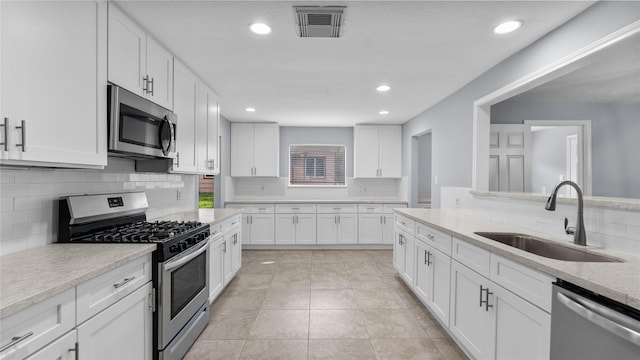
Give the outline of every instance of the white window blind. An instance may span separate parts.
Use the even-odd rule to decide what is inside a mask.
[[[290,185],[311,185],[334,186],[345,186],[345,145],[290,145],[290,169],[289,171]]]

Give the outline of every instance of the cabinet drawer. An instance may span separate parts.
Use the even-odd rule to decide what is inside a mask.
[[[22,359],[31,354],[72,329],[76,325],[75,300],[75,288],[71,288],[61,293],[2,319],[2,330],[0,334],[0,346],[12,345],[0,353],[0,359],[4,360],[13,359]]]
[[[549,313],[551,312],[552,290],[552,282],[556,281],[553,277],[516,262],[507,259],[499,255],[491,254],[490,271],[490,279],[496,283],[502,286]]]
[[[357,213],[357,204],[317,204],[317,213],[322,214],[329,214],[350,213]]]
[[[416,237],[422,240],[426,243],[436,248],[446,254],[451,256],[451,250],[452,236],[419,223],[416,223]]]
[[[358,212],[361,213],[382,213],[383,211],[383,205],[381,204],[359,204],[358,207]]]
[[[225,233],[231,229],[240,225],[241,223],[241,219],[240,215],[238,215],[224,221],[221,226],[221,230],[224,234]]]
[[[392,214],[394,208],[407,208],[407,204],[405,203],[400,203],[396,204],[384,204],[383,207],[383,212],[385,213]]]
[[[80,284],[77,287],[77,318],[78,325],[131,293],[152,279],[151,258],[151,253],[90,280]]]
[[[462,240],[453,237],[452,244],[452,257],[472,269],[486,277],[489,278],[490,268],[490,257],[491,253],[487,250],[486,250]]]
[[[213,236],[222,233],[223,229],[223,222],[221,222],[214,224],[210,224],[210,234]]]
[[[276,204],[275,209],[275,213],[316,213],[316,204]]]
[[[415,235],[415,225],[416,225],[415,221],[408,218],[404,216],[397,214],[395,216],[395,225],[408,232],[413,236]]]
[[[274,204],[249,204],[245,205],[240,205],[234,208],[243,208],[245,213],[258,214],[262,213],[269,214],[273,214],[275,209],[275,208]]]

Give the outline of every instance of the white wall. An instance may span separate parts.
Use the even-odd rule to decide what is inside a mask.
[[[134,167],[134,161],[119,158],[109,157],[107,167],[103,170],[41,169],[43,168],[15,168],[3,167],[0,171],[0,255],[7,254],[55,242],[57,238],[58,206],[57,200],[61,197],[69,195],[141,191],[146,192],[149,204],[147,215],[149,219],[178,212],[192,210],[197,207],[197,176],[191,175],[136,173]],[[177,200],[177,190],[182,190],[182,200]]]
[[[412,163],[411,137],[432,129],[433,175],[439,177],[439,183],[432,188],[432,199],[433,207],[440,207],[440,186],[467,187],[472,186],[473,126],[473,102],[481,97],[531,73],[631,23],[640,19],[640,2],[621,2],[607,1],[597,3],[558,28],[489,70],[459,90],[404,124],[403,129],[403,167],[404,175],[411,179]]]

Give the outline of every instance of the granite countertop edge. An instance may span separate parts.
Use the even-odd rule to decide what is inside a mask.
[[[225,201],[225,205],[238,204],[304,204],[308,203],[315,204],[408,204],[408,202],[406,201],[394,199],[364,199],[360,200],[356,199],[328,199],[330,200],[322,199],[239,199],[235,200],[231,200]]]
[[[526,233],[548,239],[562,241],[548,235],[504,224],[457,213],[433,209],[396,209],[395,212],[425,225],[429,226],[480,247],[496,254],[530,267],[553,277],[559,278],[632,307],[640,310],[640,257],[616,251],[593,247],[588,247],[587,251],[626,260],[622,263],[607,263],[573,262],[544,258],[473,234],[473,231],[490,231]],[[469,230],[475,224],[479,226],[473,230]],[[629,294],[629,289],[633,289],[633,294]],[[616,284],[614,280],[623,282]],[[569,246],[573,245],[565,242]]]

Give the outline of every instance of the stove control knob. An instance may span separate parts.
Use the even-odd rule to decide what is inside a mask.
[[[182,251],[186,250],[189,247],[186,241],[182,241],[184,242],[180,242],[179,244]]]
[[[176,244],[169,246],[169,250],[171,253],[175,253],[180,252],[180,249],[178,245]]]
[[[195,245],[198,239],[196,237],[192,237],[186,240],[186,242],[190,245]]]

